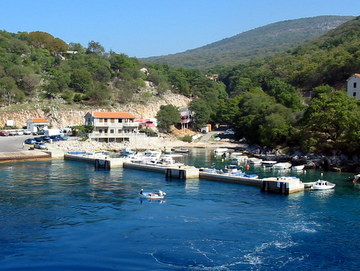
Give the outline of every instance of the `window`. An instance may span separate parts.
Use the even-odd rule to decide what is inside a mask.
[[[113,134],[114,133],[114,129],[110,129],[110,133]]]
[[[356,97],[356,92],[353,92],[353,97]]]
[[[105,118],[104,121],[106,124],[108,121],[108,119]]]
[[[122,119],[118,119],[118,123],[122,123]]]
[[[104,121],[102,120],[104,119],[100,118],[99,121],[101,123]]]
[[[111,123],[114,123],[114,119],[110,119]]]
[[[357,88],[357,82],[354,82],[353,85],[354,88]]]

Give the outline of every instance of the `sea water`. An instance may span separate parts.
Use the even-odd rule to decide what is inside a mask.
[[[360,242],[360,189],[349,181],[353,174],[323,172],[311,170],[296,173],[288,172],[276,172],[253,167],[247,172],[267,176],[298,176],[304,181],[313,181],[321,177],[337,184],[335,191],[307,191],[286,196],[261,192],[258,187],[194,179],[187,180],[167,179],[161,174],[121,168],[108,171],[96,171],[92,165],[74,161],[52,160],[54,161],[6,163],[0,164],[0,270],[296,270],[360,270],[359,252]],[[214,156],[212,152],[194,149],[184,160],[197,166],[224,166],[227,162]],[[145,191],[163,190],[168,194],[165,200],[140,200],[138,193],[142,187]]]

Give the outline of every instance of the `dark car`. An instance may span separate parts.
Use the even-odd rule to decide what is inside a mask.
[[[0,136],[9,136],[9,132],[4,131],[0,131]]]
[[[45,133],[45,131],[44,130],[40,130],[36,132],[34,132],[34,135],[44,135]]]
[[[31,138],[27,139],[23,142],[26,144],[35,144],[37,141],[35,139]]]

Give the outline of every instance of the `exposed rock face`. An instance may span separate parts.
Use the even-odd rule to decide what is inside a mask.
[[[26,120],[33,118],[46,118],[50,121],[50,126],[54,128],[61,128],[70,125],[84,125],[84,117],[87,112],[92,111],[108,111],[129,112],[133,113],[136,118],[154,118],[159,110],[161,105],[171,104],[178,107],[183,107],[189,105],[190,99],[184,96],[170,93],[168,93],[161,98],[152,98],[147,104],[128,104],[114,108],[86,108],[78,110],[60,110],[55,107],[50,107],[46,112],[40,109],[26,110],[22,110],[10,112],[0,112],[0,127],[5,126],[7,120],[13,120],[16,127],[21,128],[26,125]]]

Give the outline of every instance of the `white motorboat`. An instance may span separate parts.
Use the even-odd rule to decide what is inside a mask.
[[[160,190],[157,192],[144,192],[142,188],[139,194],[140,196],[140,198],[151,199],[164,199],[164,198],[166,195],[166,193]]]
[[[298,171],[304,170],[305,165],[296,165],[298,166],[293,166],[292,165],[291,170]]]
[[[262,164],[261,163],[264,161],[262,159],[256,158],[248,158],[247,163],[254,166],[258,166]]]
[[[174,149],[174,152],[181,153],[189,153],[189,149],[183,148],[177,148],[179,149]]]
[[[272,168],[277,170],[281,170],[288,169],[292,166],[291,163],[287,162],[280,162],[275,164],[274,164]]]
[[[234,156],[230,157],[231,162],[238,163],[244,163],[248,160],[248,156],[242,155],[237,155],[239,156]]]
[[[310,189],[313,190],[327,190],[334,189],[336,185],[335,184],[325,180],[319,179],[319,180],[315,182],[315,183],[311,185]]]
[[[217,148],[213,151],[217,154],[221,154],[227,152],[228,152],[228,148],[224,148],[218,147],[220,148]]]
[[[224,172],[227,173],[232,173],[241,172],[241,170],[239,170],[239,168],[235,165],[229,165],[225,166]]]
[[[261,163],[263,167],[271,167],[278,162],[276,161],[262,161]]]
[[[357,183],[360,178],[360,174],[356,174],[358,175],[355,175],[353,180],[352,181],[353,183]]]

